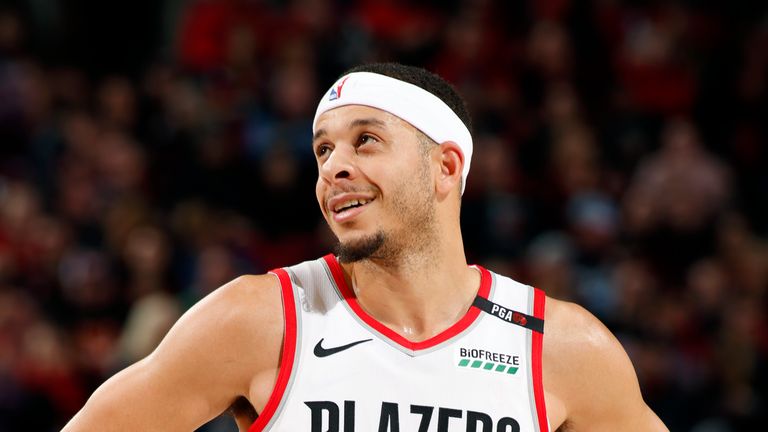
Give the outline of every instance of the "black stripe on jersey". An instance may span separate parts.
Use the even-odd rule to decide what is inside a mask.
[[[509,323],[523,327],[543,334],[544,330],[544,320],[530,315],[507,308],[480,296],[476,296],[473,305],[485,312]]]

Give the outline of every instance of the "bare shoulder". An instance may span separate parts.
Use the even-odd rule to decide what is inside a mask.
[[[239,352],[244,348],[236,345],[242,337],[249,338],[255,334],[267,337],[267,333],[277,331],[275,336],[281,337],[282,327],[282,299],[279,281],[275,276],[268,274],[263,275],[243,275],[217,289],[190,309],[179,321],[172,331],[179,327],[194,327],[195,333],[202,336],[210,332],[216,333],[216,337],[223,343],[234,347]]]
[[[664,431],[665,427],[643,400],[634,368],[624,349],[614,335],[595,317],[582,307],[573,303],[547,298],[545,314],[545,332],[543,354],[544,387],[553,403],[554,415],[559,415],[560,419],[554,419],[558,424],[565,422],[569,431],[588,430],[592,431],[613,430]]]
[[[623,350],[614,336],[600,321],[584,308],[574,303],[557,300],[548,297],[546,301],[544,350],[545,356],[552,355],[552,360],[558,362],[557,357],[567,356],[600,361],[623,361],[625,357]]]
[[[263,401],[254,399],[254,388],[264,387],[267,395],[278,371],[283,331],[282,299],[279,280],[273,275],[241,276],[214,291],[184,314],[150,355],[113,376],[99,388],[64,430],[69,431],[103,430],[118,431],[140,430],[149,431],[176,431],[193,430],[225,410],[235,401],[242,398],[248,399],[258,409]]]
[[[177,322],[157,349],[146,361],[162,365],[169,363],[185,368],[196,374],[205,374],[210,372],[217,385],[227,385],[227,392],[245,396],[249,394],[254,380],[265,371],[270,372],[278,369],[283,333],[282,297],[279,282],[275,276],[267,274],[258,276],[250,275],[242,276],[222,286],[194,306]]]
[[[216,348],[216,352],[222,362],[229,362],[228,356],[239,358],[268,351],[279,352],[283,328],[282,299],[279,281],[272,274],[241,276],[217,289],[190,309],[174,326],[153,355],[164,355],[166,350],[163,344],[175,342],[174,337],[178,336],[191,338],[206,342],[208,348]]]

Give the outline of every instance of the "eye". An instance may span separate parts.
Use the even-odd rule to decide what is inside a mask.
[[[361,134],[358,140],[358,146],[372,142],[378,141],[377,138],[372,135],[368,134]]]
[[[318,158],[328,154],[331,150],[330,146],[326,144],[321,144],[316,147],[315,151],[316,155]]]

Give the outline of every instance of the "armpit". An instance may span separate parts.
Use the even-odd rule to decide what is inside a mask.
[[[255,421],[258,416],[256,411],[248,399],[240,395],[230,406],[227,411],[227,412],[233,416],[240,430],[246,430]],[[246,429],[242,429],[244,425]]]

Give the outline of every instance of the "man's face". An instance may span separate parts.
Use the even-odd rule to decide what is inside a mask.
[[[360,105],[349,105],[330,110],[319,117],[312,146],[318,163],[319,175],[316,187],[317,198],[324,217],[339,241],[338,255],[342,261],[352,262],[367,258],[394,259],[410,248],[421,246],[434,231],[434,187],[431,183],[429,158],[418,138],[416,129],[408,123],[385,111]]]

